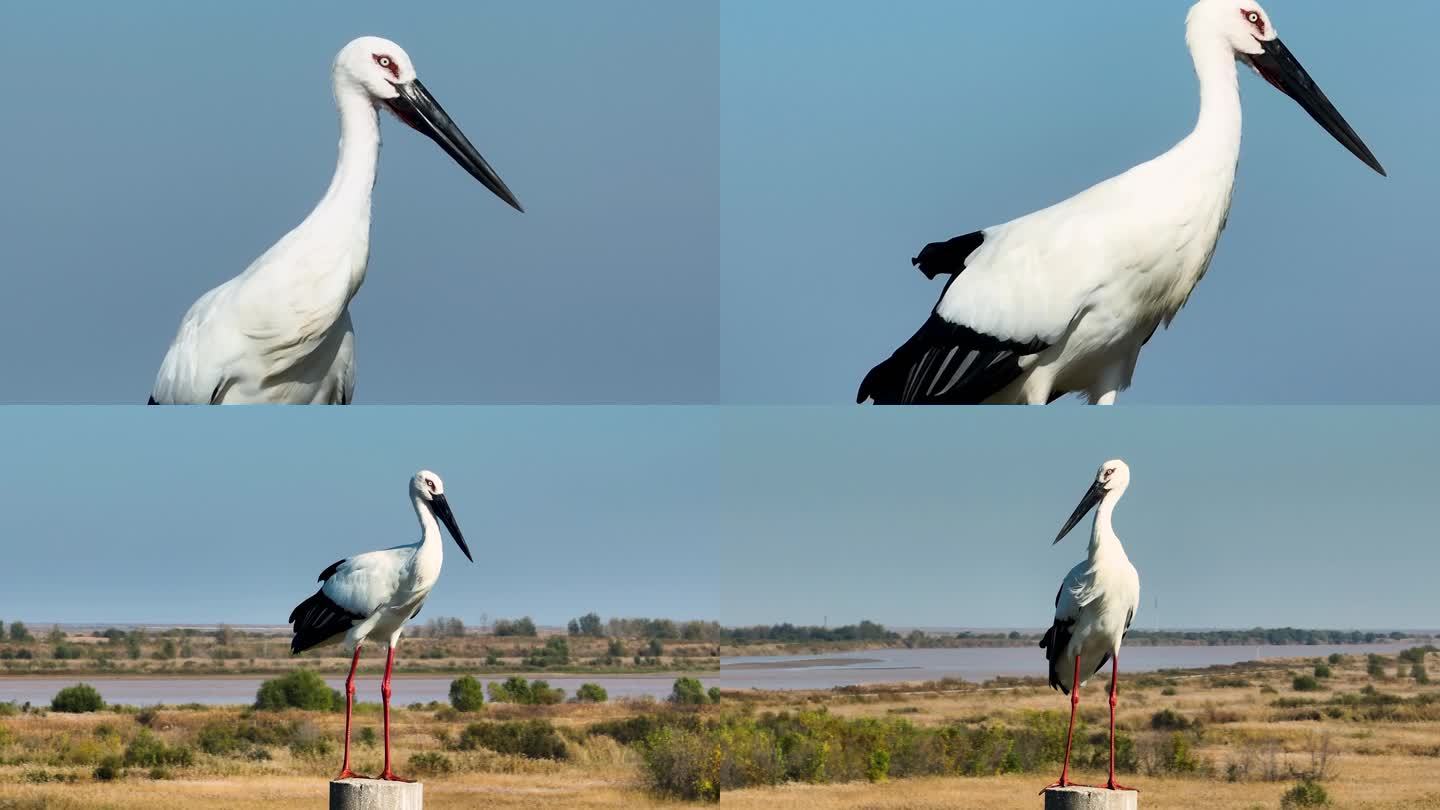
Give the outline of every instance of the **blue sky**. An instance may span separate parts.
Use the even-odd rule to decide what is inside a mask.
[[[721,23],[723,394],[725,401],[755,403],[850,403],[863,374],[913,333],[936,301],[942,282],[927,282],[907,261],[922,246],[1036,211],[1168,149],[1192,128],[1198,106],[1193,69],[1184,42],[1185,2],[1015,3],[725,0]],[[1429,402],[1440,400],[1440,378],[1433,374],[1433,302],[1440,293],[1433,243],[1440,107],[1433,103],[1433,32],[1440,27],[1440,3],[1406,2],[1382,6],[1274,0],[1265,5],[1282,37],[1391,172],[1388,181],[1374,174],[1317,127],[1296,104],[1247,71],[1241,81],[1246,112],[1245,139],[1232,217],[1209,274],[1170,331],[1158,335],[1142,356],[1134,387],[1121,402],[1190,404]]]
[[[1434,510],[1440,440],[1433,409],[1319,408],[1161,408],[1137,410],[973,411],[958,419],[953,411],[734,408],[724,416],[723,502],[742,506],[724,511],[719,577],[725,590],[719,619],[726,624],[852,622],[865,618],[896,625],[1033,628],[1048,625],[1059,581],[1086,554],[1089,520],[1056,547],[1050,544],[1105,460],[1120,456],[1132,466],[1132,485],[1115,512],[1115,527],[1142,580],[1142,606],[1135,620],[1140,628],[1291,626],[1318,628],[1433,628],[1440,624],[1433,579],[1440,561]]]
[[[526,615],[553,625],[592,610],[604,616],[656,615],[677,618],[713,618],[719,610],[717,579],[707,551],[717,546],[713,519],[718,481],[713,410],[680,408],[407,408],[186,410],[164,413],[142,408],[8,408],[0,410],[0,491],[7,493],[0,514],[4,551],[0,572],[0,621],[283,623],[292,607],[315,590],[318,572],[346,555],[415,541],[420,533],[407,495],[408,479],[422,466],[442,475],[450,502],[477,562],[471,565],[447,538],[444,571],[424,611],[430,617],[452,615],[468,620]]]
[[[414,58],[419,76],[528,208],[523,216],[508,209],[425,138],[385,115],[368,278],[352,308],[358,339],[358,402],[709,402],[718,396],[717,211],[717,10],[713,4],[640,0],[444,3],[98,3],[69,0],[6,10],[6,61],[25,88],[0,129],[0,273],[0,401],[143,402],[183,313],[204,291],[233,276],[303,218],[323,194],[334,167],[338,123],[331,96],[330,67],[335,53],[355,35],[378,34],[395,40]]]

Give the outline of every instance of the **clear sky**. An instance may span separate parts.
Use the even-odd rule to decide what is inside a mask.
[[[447,537],[443,574],[420,618],[453,615],[466,620],[527,615],[552,626],[592,610],[602,615],[713,618],[719,611],[714,516],[718,480],[714,410],[682,408],[406,408],[184,410],[49,407],[0,409],[0,493],[0,621],[283,623],[294,605],[317,589],[316,577],[329,563],[355,553],[414,542],[420,534],[407,494],[408,479],[423,466],[439,473],[476,562],[469,563]]]
[[[724,502],[742,506],[725,511],[719,560],[725,594],[719,619],[726,624],[791,622],[843,624],[866,618],[895,625],[1032,628],[1048,625],[1061,578],[1086,554],[1089,520],[1056,547],[1050,544],[1107,458],[1122,457],[1132,466],[1132,485],[1115,512],[1115,527],[1142,580],[1138,628],[1297,626],[1312,628],[1433,628],[1440,624],[1433,577],[1440,563],[1435,511],[1440,443],[1433,410],[1357,408],[1209,408],[972,412],[958,420],[953,411],[829,409],[731,409],[725,420]]]
[[[1184,41],[1185,1],[1130,0],[1080,3],[816,0],[725,0],[721,23],[723,394],[727,401],[771,403],[851,402],[861,377],[917,329],[938,297],[942,282],[927,282],[908,262],[923,245],[1006,221],[1049,205],[1170,148],[1193,127],[1198,106],[1196,81]],[[1433,303],[1440,294],[1434,251],[1440,109],[1434,102],[1434,32],[1440,28],[1440,3],[1370,4],[1273,0],[1265,5],[1282,37],[1391,172],[1386,181],[1352,157],[1290,100],[1247,71],[1241,80],[1246,111],[1245,140],[1234,209],[1211,270],[1170,332],[1159,334],[1143,354],[1129,403],[1440,402],[1440,376],[1434,375]]]
[[[352,308],[358,339],[358,402],[709,402],[717,397],[718,12],[714,3],[653,0],[389,3],[99,3],[64,0],[6,9],[5,61],[16,84],[0,136],[0,401],[143,402],[183,313],[204,291],[230,278],[301,220],[323,194],[334,168],[338,123],[331,96],[330,65],[341,45],[361,34],[386,35],[408,50],[421,78],[528,208],[515,214],[454,164],[435,144],[385,115],[368,278]]]

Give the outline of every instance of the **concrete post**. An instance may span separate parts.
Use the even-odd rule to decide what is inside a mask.
[[[421,784],[356,778],[330,781],[329,810],[423,810],[423,789]]]
[[[1138,810],[1138,793],[1134,791],[1113,791],[1101,788],[1083,787],[1076,786],[1063,788],[1052,788],[1044,792],[1044,810]]]

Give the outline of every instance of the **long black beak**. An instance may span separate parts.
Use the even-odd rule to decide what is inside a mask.
[[[434,495],[431,501],[432,509],[437,517],[444,525],[465,556],[473,563],[473,559],[448,503],[444,495]]]
[[[1103,483],[1096,481],[1085,494],[1079,504],[1066,523],[1057,535],[1052,545],[1057,544],[1093,509],[1102,501],[1106,493]]]
[[[524,209],[514,195],[420,81],[416,79],[406,83],[394,85],[400,94],[395,98],[385,101],[394,114],[411,127],[435,141],[463,168],[509,205],[523,213]]]
[[[1261,44],[1264,50],[1261,54],[1248,56],[1249,61],[1266,80],[1300,104],[1315,120],[1352,153],[1381,175],[1387,176],[1385,169],[1279,38]]]

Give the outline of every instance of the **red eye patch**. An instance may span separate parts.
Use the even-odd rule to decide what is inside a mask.
[[[1251,25],[1255,27],[1260,34],[1264,35],[1266,32],[1266,25],[1262,15],[1255,11],[1247,11],[1242,8],[1241,14]]]
[[[397,80],[399,76],[399,70],[398,63],[390,56],[383,54],[372,54],[372,57],[376,64],[385,69]]]

